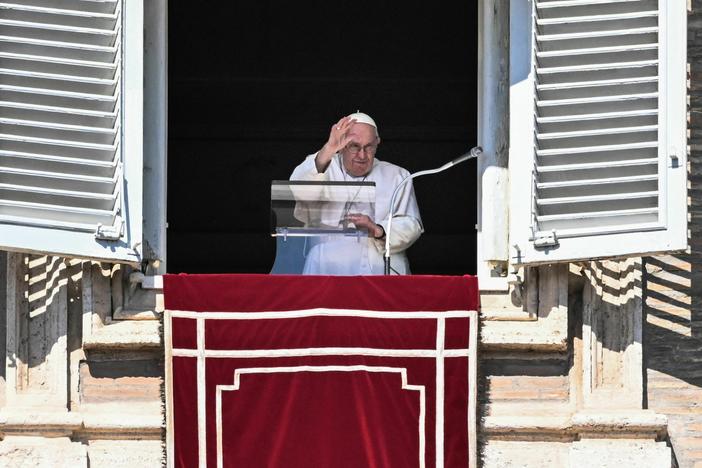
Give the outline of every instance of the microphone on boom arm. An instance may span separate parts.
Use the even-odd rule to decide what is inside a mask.
[[[406,182],[420,176],[435,174],[446,170],[465,161],[479,157],[482,153],[482,147],[476,146],[466,153],[446,163],[440,167],[433,169],[419,171],[411,174],[402,180],[397,186],[393,192],[391,199],[390,205],[387,234],[386,234],[384,259],[385,263],[385,275],[389,275],[391,270],[390,263],[390,240],[392,229],[392,222],[396,197],[399,192],[400,188],[404,186]]]

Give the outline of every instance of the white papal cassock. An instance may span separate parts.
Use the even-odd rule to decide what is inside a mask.
[[[338,236],[309,237],[303,274],[338,275],[378,275],[384,273],[384,256],[385,239],[362,238]],[[364,177],[354,177],[347,173],[343,167],[341,155],[335,154],[325,172],[318,174],[315,163],[316,154],[311,154],[292,173],[290,180],[319,181],[376,182],[376,192],[375,215],[371,216],[376,224],[380,224],[387,234],[390,203],[393,191],[410,172],[393,164],[375,159],[370,173]],[[416,241],[423,231],[421,219],[411,180],[399,192],[395,205],[391,237],[391,266],[398,274],[410,274],[409,263],[404,251]],[[334,213],[321,213],[322,219],[332,217]]]

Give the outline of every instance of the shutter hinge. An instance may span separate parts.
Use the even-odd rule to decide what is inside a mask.
[[[535,248],[540,248],[559,247],[559,241],[556,234],[556,230],[554,229],[549,233],[540,235],[535,237],[533,241]]]
[[[95,233],[95,238],[101,240],[109,240],[113,241],[118,240],[122,237],[124,228],[124,220],[119,220],[117,224],[113,226],[105,226],[100,223],[98,223]]]

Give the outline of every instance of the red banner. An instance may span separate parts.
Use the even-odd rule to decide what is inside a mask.
[[[168,425],[168,465],[176,467],[409,467],[434,468],[475,466],[475,382],[478,291],[475,277],[406,276],[402,277],[331,277],[251,275],[169,275],[165,277]]]

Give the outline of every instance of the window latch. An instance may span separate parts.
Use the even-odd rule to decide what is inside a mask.
[[[534,238],[534,247],[542,249],[552,247],[559,247],[559,241],[557,237],[556,230],[554,229],[549,233],[538,235]]]
[[[105,226],[100,223],[98,223],[95,233],[95,238],[101,240],[108,240],[113,241],[118,240],[122,237],[123,233],[124,224],[124,220],[120,220],[116,225],[112,226]]]

